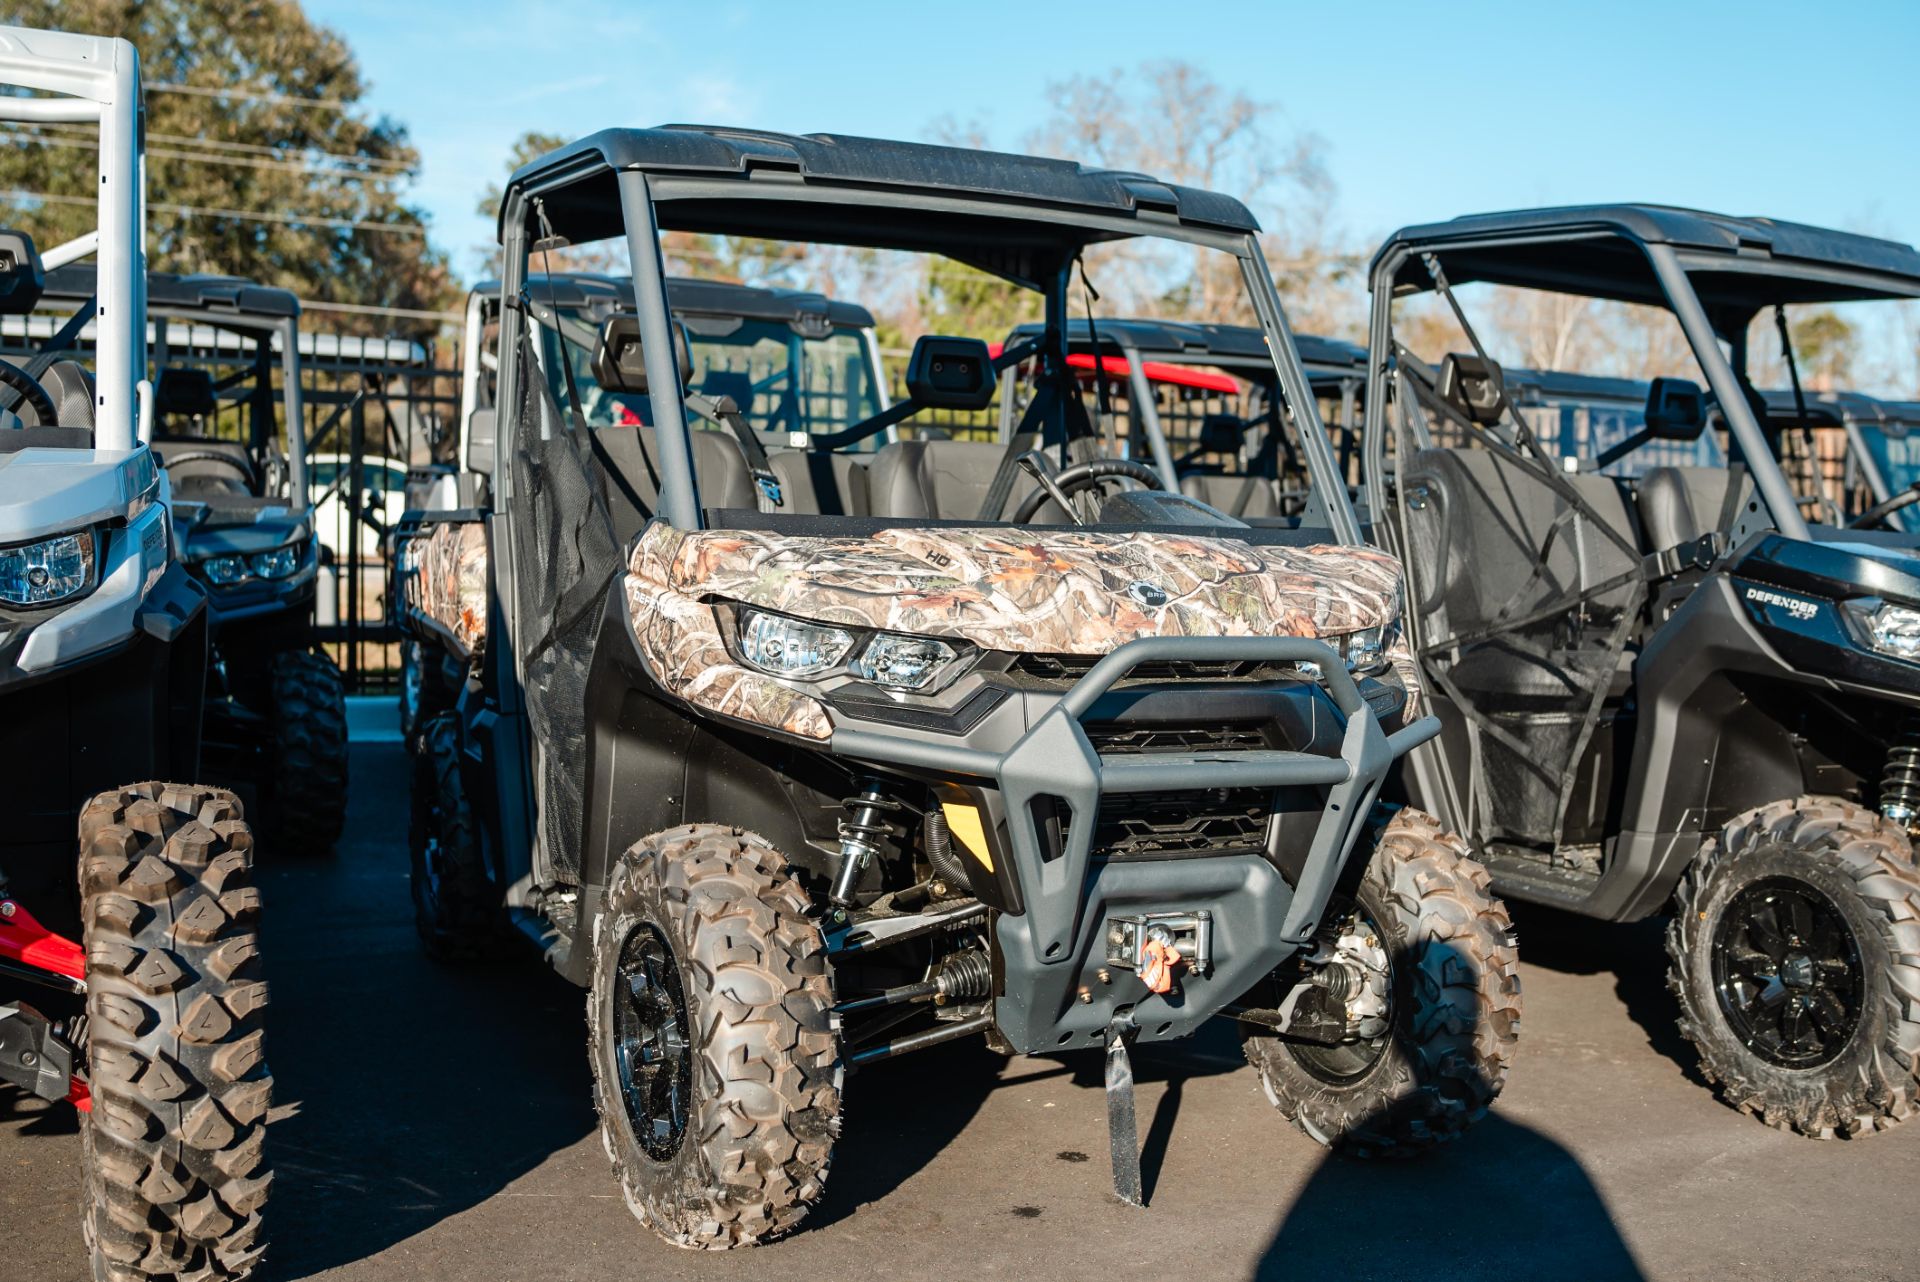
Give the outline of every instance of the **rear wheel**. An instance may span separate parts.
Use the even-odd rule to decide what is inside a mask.
[[[276,846],[298,855],[324,855],[332,850],[343,828],[348,784],[348,747],[343,678],[330,656],[313,651],[288,651],[275,655],[268,674],[273,726],[271,801],[269,816]]]
[[[602,1137],[631,1210],[669,1243],[713,1250],[754,1244],[793,1229],[821,1194],[839,1119],[841,1068],[824,939],[808,913],[808,900],[778,851],[756,836],[732,828],[696,825],[670,830],[633,846],[616,865],[594,933],[593,979],[589,1001],[590,1048]]]
[[[1706,845],[1680,884],[1666,942],[1672,962],[1669,982],[1682,1003],[1681,1030],[1698,1049],[1703,1073],[1729,1103],[1773,1126],[1820,1138],[1852,1136],[1891,1126],[1911,1116],[1920,1087],[1920,878],[1906,833],[1871,811],[1835,798],[1807,797],[1757,808],[1732,820]]]
[[[1386,826],[1351,903],[1331,916],[1316,946],[1313,969],[1291,990],[1292,1030],[1284,1034],[1250,1023],[1242,1024],[1246,1052],[1274,1106],[1313,1138],[1339,1151],[1360,1157],[1405,1155],[1457,1137],[1482,1117],[1504,1084],[1516,1042],[1520,1011],[1520,985],[1509,917],[1465,845],[1421,812],[1402,809]]]
[[[143,783],[97,796],[80,819],[83,939],[88,959],[87,1058],[92,1103],[82,1122],[84,1181],[83,1228],[97,1282],[191,1277],[215,1282],[249,1276],[263,1249],[260,1218],[270,1179],[262,1153],[272,1081],[263,1055],[260,1015],[268,994],[260,979],[256,926],[259,894],[250,884],[253,841],[236,799],[224,790]]]
[[[459,766],[459,727],[456,715],[447,712],[428,719],[422,727],[413,764],[410,880],[417,930],[429,954],[443,960],[471,960],[498,954],[503,946],[502,897],[488,869],[464,789]]]

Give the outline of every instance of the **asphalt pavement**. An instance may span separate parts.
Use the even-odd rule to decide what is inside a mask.
[[[1416,1161],[1381,1165],[1334,1160],[1270,1109],[1229,1030],[1137,1054],[1148,1211],[1122,1207],[1110,1195],[1099,1055],[1004,1060],[974,1048],[937,1048],[853,1076],[825,1201],[799,1233],[775,1245],[729,1254],[683,1252],[661,1244],[630,1218],[592,1127],[581,993],[531,962],[460,971],[429,963],[415,946],[406,884],[406,759],[397,743],[357,744],[347,838],[332,860],[295,863],[264,856],[270,1055],[277,1079],[271,1248],[263,1278],[369,1282],[856,1278],[1180,1279],[1713,1279],[1920,1279],[1920,1123],[1859,1141],[1815,1142],[1772,1131],[1716,1102],[1675,1032],[1657,924],[1609,928],[1537,910],[1519,912],[1526,1006],[1518,1062],[1494,1113],[1459,1144]],[[80,1282],[78,1142],[70,1112],[0,1091],[0,1282]]]

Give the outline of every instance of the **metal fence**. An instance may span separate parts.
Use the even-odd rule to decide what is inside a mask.
[[[397,692],[399,676],[399,636],[388,623],[385,600],[389,582],[386,535],[406,508],[405,488],[410,471],[453,459],[459,403],[458,345],[451,341],[420,342],[302,333],[302,372],[317,530],[326,563],[318,607],[320,637],[340,665],[350,693]]]
[[[427,343],[304,330],[298,336],[312,502],[323,553],[318,609],[321,641],[341,665],[350,692],[379,692],[398,689],[397,637],[385,623],[386,566],[383,534],[403,509],[403,489],[409,469],[452,457],[459,391],[456,344],[445,340]],[[165,366],[206,370],[216,383],[216,412],[197,429],[211,439],[248,442],[257,415],[272,423],[273,444],[284,453],[288,440],[278,339],[265,342],[250,332],[177,319],[153,323],[149,337],[155,360]],[[62,326],[66,316],[38,313],[0,318],[0,354],[22,362]],[[74,343],[74,358],[86,363],[93,345],[91,326]]]

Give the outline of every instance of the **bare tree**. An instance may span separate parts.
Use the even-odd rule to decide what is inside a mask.
[[[1110,168],[1140,171],[1173,183],[1226,192],[1245,201],[1266,228],[1262,244],[1297,328],[1343,331],[1357,328],[1359,309],[1342,295],[1360,258],[1333,248],[1331,222],[1334,188],[1323,163],[1324,141],[1308,131],[1276,138],[1279,107],[1224,88],[1190,63],[1160,60],[1133,72],[1117,69],[1106,76],[1077,76],[1049,86],[1050,117],[1024,141],[1028,150]],[[1089,255],[1097,288],[1125,310],[1180,314],[1217,321],[1251,321],[1237,266],[1229,256],[1205,250],[1177,256],[1136,244],[1108,247]]]

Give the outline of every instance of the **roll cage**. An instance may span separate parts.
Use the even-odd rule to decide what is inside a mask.
[[[1747,373],[1747,330],[1756,313],[1785,304],[1920,298],[1920,252],[1895,242],[1797,224],[1648,205],[1611,205],[1474,215],[1398,231],[1377,252],[1370,269],[1370,350],[1383,356],[1369,368],[1365,428],[1368,484],[1377,485],[1386,477],[1387,389],[1393,379],[1391,305],[1397,298],[1478,281],[1660,307],[1676,318],[1727,425],[1734,449],[1750,471],[1767,519],[1784,536],[1805,541],[1812,536],[1755,407],[1758,396]],[[1433,278],[1433,263],[1439,264],[1444,281]]]
[[[0,120],[37,124],[80,124],[98,127],[96,229],[66,244],[41,250],[41,261],[48,271],[92,255],[101,281],[96,314],[94,449],[131,452],[144,437],[152,390],[146,384],[146,263],[143,122],[138,55],[129,42],[11,27],[0,29],[0,82],[34,92],[36,96],[0,97]]]
[[[689,531],[705,525],[692,458],[658,236],[663,229],[781,238],[938,253],[1039,292],[1046,303],[1039,358],[1053,377],[1064,380],[1068,281],[1081,250],[1092,244],[1147,235],[1222,250],[1238,259],[1285,397],[1313,416],[1311,392],[1254,234],[1258,225],[1237,201],[1127,173],[1091,170],[1067,162],[826,135],[794,136],[699,127],[672,127],[599,133],[523,167],[510,181],[500,214],[506,297],[521,296],[536,241],[575,243],[622,234],[632,263],[634,296],[659,445],[660,518]],[[1316,484],[1313,515],[1341,544],[1360,541],[1351,507]],[[1322,479],[1338,474],[1315,415],[1306,436],[1311,468]],[[527,323],[518,308],[507,308],[498,350],[515,351]],[[1054,436],[1070,435],[1068,397],[1051,402],[1043,428]],[[514,404],[516,370],[501,371],[500,403]],[[496,494],[511,503],[510,482],[495,459]],[[910,401],[890,411],[898,423],[915,410]]]

